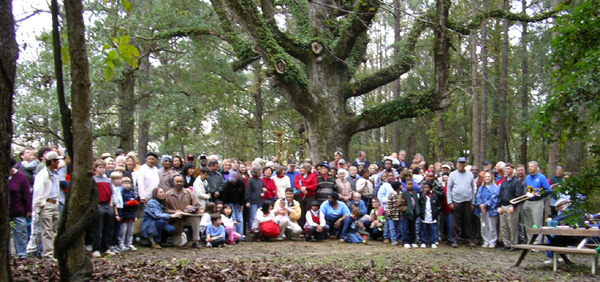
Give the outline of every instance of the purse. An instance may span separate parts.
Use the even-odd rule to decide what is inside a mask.
[[[277,237],[281,232],[279,228],[279,225],[273,221],[267,221],[260,224],[260,230],[263,236],[266,237],[271,237],[269,238]]]

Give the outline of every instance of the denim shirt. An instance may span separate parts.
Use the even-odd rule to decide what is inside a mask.
[[[479,216],[481,213],[480,205],[485,203],[486,209],[490,216],[498,216],[497,208],[498,206],[498,200],[499,188],[496,184],[492,184],[488,187],[483,184],[478,190],[476,197],[476,207],[475,214]]]

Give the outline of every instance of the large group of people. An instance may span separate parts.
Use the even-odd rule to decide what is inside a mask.
[[[138,250],[134,245],[145,245],[155,248],[167,246],[221,247],[251,240],[293,240],[320,241],[332,239],[350,243],[366,243],[373,240],[406,248],[437,248],[443,241],[455,249],[460,244],[510,250],[527,236],[526,228],[544,225],[544,218],[555,212],[551,207],[563,196],[552,193],[552,188],[565,178],[561,166],[549,180],[535,161],[518,165],[502,162],[484,162],[481,170],[475,165],[468,165],[465,156],[453,162],[427,162],[422,154],[416,154],[410,162],[405,151],[390,154],[379,161],[370,163],[364,150],[351,162],[345,160],[342,152],[334,152],[333,161],[315,163],[309,158],[301,162],[257,159],[245,162],[236,158],[222,159],[215,155],[189,155],[185,158],[150,152],[140,160],[135,152],[127,153],[119,149],[115,154],[105,153],[94,162],[94,179],[98,192],[98,208],[96,217],[86,234],[86,249],[94,257]],[[9,181],[10,199],[10,217],[13,222],[14,249],[17,257],[38,256],[52,258],[56,228],[69,188],[69,153],[49,146],[36,150],[27,148],[21,152],[19,164],[13,158]],[[515,204],[510,201],[525,194],[528,186],[535,192],[522,203]]]

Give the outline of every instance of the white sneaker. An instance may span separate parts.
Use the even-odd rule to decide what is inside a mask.
[[[437,245],[438,244],[433,244],[432,243],[431,248],[434,249],[438,248]]]
[[[116,253],[110,250],[107,250],[105,253],[105,255],[112,255],[110,256],[116,255]]]
[[[490,245],[486,242],[481,246],[484,248],[488,248],[489,246]]]
[[[209,242],[207,242],[206,245],[206,247],[210,248],[211,246],[212,248],[212,244]]]
[[[490,244],[488,247],[492,249],[496,248],[495,247],[495,245],[494,244]]]
[[[97,257],[101,257],[101,255],[99,251],[96,251],[92,252],[92,257],[99,258]]]
[[[131,251],[137,251],[137,247],[136,249],[133,245],[128,245],[130,246],[125,247]]]
[[[86,251],[91,252],[92,252],[93,248],[93,246],[91,245],[86,245],[85,248]]]
[[[426,244],[424,243],[422,243],[420,247],[422,248],[426,248]]]
[[[410,245],[412,246],[410,247],[414,248],[418,248],[418,245],[414,243]]]
[[[404,244],[403,247],[409,249],[411,248],[411,245],[409,244]]]

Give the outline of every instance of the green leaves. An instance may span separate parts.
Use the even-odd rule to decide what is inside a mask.
[[[106,66],[104,72],[105,78],[107,81],[111,79],[114,73],[115,67],[121,66],[123,61],[132,67],[137,68],[139,64],[140,53],[137,47],[131,44],[129,35],[125,34],[118,38],[114,37],[112,40],[112,45],[108,43],[103,46],[104,51],[108,50],[112,48],[108,53],[106,58],[104,61]]]

